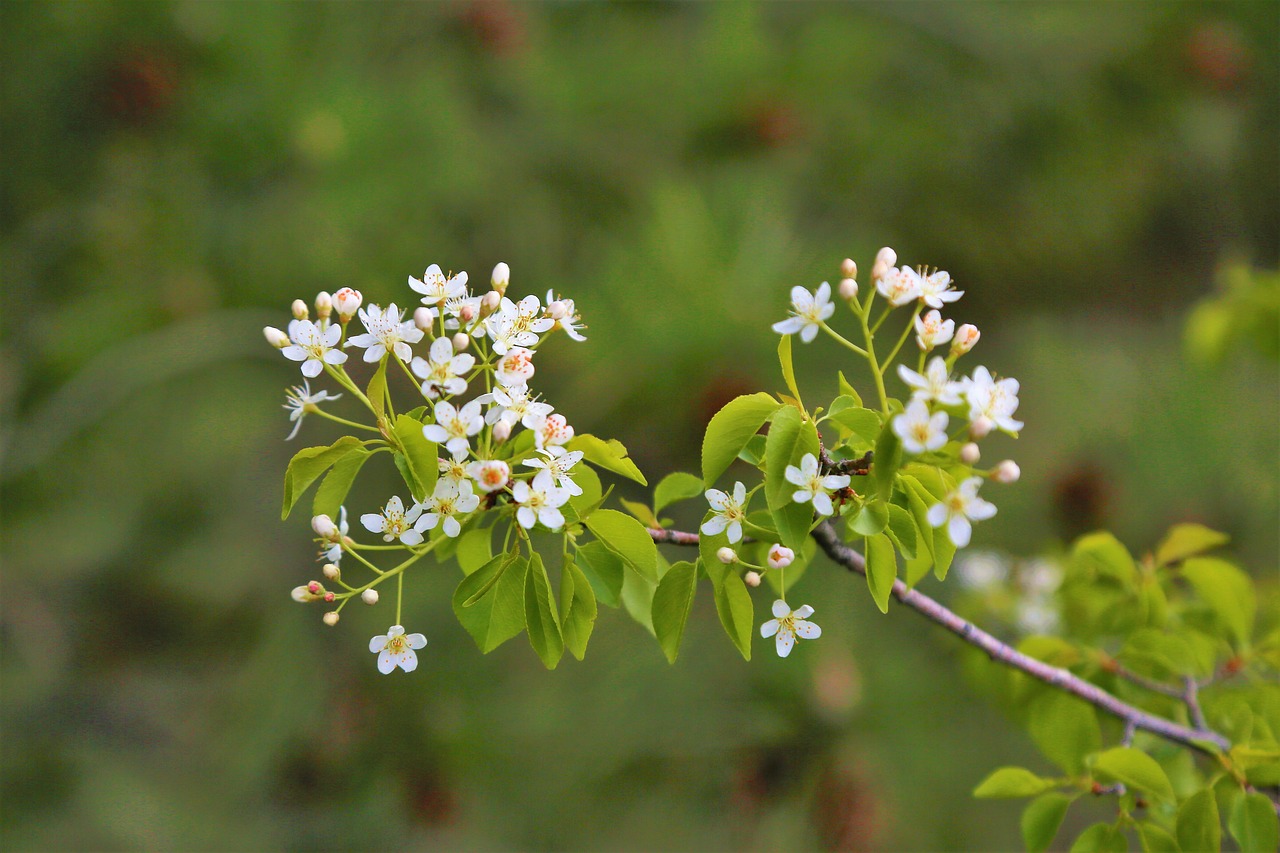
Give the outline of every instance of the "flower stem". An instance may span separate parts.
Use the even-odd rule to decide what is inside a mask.
[[[315,408],[314,413],[333,421],[351,427],[376,432],[380,431],[375,427],[359,423],[333,415],[318,408]]]
[[[890,366],[908,338],[911,332],[914,327],[914,323],[921,313],[922,307],[922,303],[918,303],[900,338],[891,352],[885,361],[885,366],[886,370]]]
[[[868,352],[845,338],[831,328],[824,322],[819,325],[826,333],[842,345],[856,353],[864,357],[868,357]],[[864,329],[866,327],[865,320],[863,322]]]
[[[873,334],[868,324],[867,317],[868,312],[864,311],[859,318],[866,342],[866,349],[863,353],[869,362],[872,372],[880,402],[882,413],[887,417],[889,413],[888,399],[883,380],[883,374],[875,353],[873,339]]]
[[[397,576],[397,609],[395,623],[398,625],[403,624],[401,618],[403,594],[403,581],[404,575],[402,573]]]
[[[359,389],[346,373],[344,368],[340,367],[336,368],[325,362],[325,370],[366,405],[370,410],[376,414],[376,411],[366,395]]]

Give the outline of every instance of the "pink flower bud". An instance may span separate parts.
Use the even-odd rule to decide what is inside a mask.
[[[558,320],[562,319],[568,315],[568,309],[564,302],[557,300],[548,304],[546,310],[548,316],[553,319]]]
[[[985,416],[980,416],[970,424],[969,432],[972,439],[979,440],[983,438],[991,432],[995,425],[991,419]]]
[[[1011,484],[1018,481],[1020,477],[1020,468],[1013,460],[1004,460],[997,465],[991,473],[991,479],[999,483],[1006,484]]]
[[[432,309],[426,306],[416,308],[413,314],[413,320],[416,327],[423,332],[430,332],[432,328],[433,319]]]
[[[746,585],[753,588],[758,587],[761,582],[761,575],[755,571],[749,571],[744,575],[743,579]]]
[[[324,320],[329,318],[331,314],[333,305],[331,296],[327,291],[322,291],[316,295],[315,304],[317,315],[320,319]]]
[[[872,277],[873,281],[883,278],[888,271],[896,265],[897,259],[896,251],[888,247],[883,247],[878,252],[873,266]]]
[[[336,580],[340,577],[340,569],[336,564],[330,563],[326,563],[322,569],[322,573],[327,579]]]
[[[364,603],[368,605],[373,605],[377,603],[379,599],[379,594],[376,589],[367,589],[361,594],[361,598]]]
[[[342,320],[348,320],[357,313],[362,304],[362,293],[349,287],[345,287],[336,292],[333,297],[334,306]]]
[[[492,431],[493,440],[499,444],[506,441],[510,437],[512,426],[507,420],[499,420],[494,425]]]
[[[731,548],[726,546],[717,550],[716,555],[718,560],[722,563],[727,565],[736,562],[738,558],[736,552]]]
[[[956,331],[952,344],[951,351],[953,355],[961,355],[966,353],[973,349],[980,337],[980,333],[976,326],[969,324],[963,324]]]
[[[302,320],[308,319],[309,313],[306,303],[300,299],[295,299],[292,304],[292,313],[295,319]]]
[[[331,611],[326,613],[322,616],[322,620],[325,625],[331,627],[339,623],[340,614],[336,611]]]
[[[473,303],[468,303],[463,305],[459,311],[459,319],[464,324],[469,324],[477,318],[477,309]]]
[[[857,275],[857,265],[852,259],[847,258],[842,261],[841,268],[841,272],[842,278],[855,279]]]
[[[264,335],[268,343],[277,348],[283,348],[290,345],[290,341],[286,333],[274,327],[266,326],[263,330]]]
[[[491,277],[491,284],[494,290],[501,294],[504,294],[509,284],[510,276],[510,267],[504,262],[500,262],[494,268]]]
[[[794,551],[779,544],[775,544],[770,547],[767,558],[768,565],[773,569],[783,569],[792,564],[795,557]]]
[[[336,598],[335,592],[330,591],[326,591],[323,596],[323,600],[329,603],[333,602]]]
[[[338,528],[329,516],[323,514],[313,517],[311,524],[315,533],[322,538],[327,539],[332,539],[338,535]]]
[[[452,336],[452,344],[455,353],[459,353],[467,349],[469,345],[470,339],[469,335],[459,332]]]
[[[856,280],[851,277],[848,277],[841,280],[838,290],[839,296],[849,302],[857,297],[859,288]]]
[[[960,457],[961,461],[968,465],[975,465],[980,459],[980,451],[977,444],[970,442],[962,446],[960,452]]]
[[[313,595],[321,595],[324,591],[323,586],[317,581],[312,580],[307,585],[307,591]]]

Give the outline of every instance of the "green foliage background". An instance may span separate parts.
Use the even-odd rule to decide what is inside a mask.
[[[364,644],[388,625],[387,607],[351,609],[333,630],[287,595],[315,573],[306,526],[277,522],[280,475],[292,450],[333,436],[310,420],[292,446],[279,405],[298,368],[266,348],[258,328],[285,322],[291,299],[352,284],[373,301],[408,300],[403,280],[435,261],[483,280],[498,259],[511,263],[515,291],[572,295],[590,325],[588,345],[557,343],[539,364],[541,387],[578,428],[621,438],[650,478],[697,467],[701,427],[734,394],[779,387],[768,323],[785,315],[787,288],[834,278],[845,255],[867,268],[880,244],[950,271],[967,293],[955,315],[983,328],[980,362],[1023,381],[1024,438],[985,451],[1019,459],[1024,480],[996,496],[1001,514],[978,529],[978,543],[1030,555],[1104,524],[1140,553],[1173,521],[1196,520],[1233,534],[1235,552],[1273,596],[1278,562],[1280,398],[1275,363],[1243,346],[1212,371],[1183,360],[1181,323],[1230,259],[1274,269],[1280,255],[1277,18],[1270,3],[387,5],[183,3],[3,3],[0,409],[3,413],[0,821],[4,846],[17,849],[414,847],[651,849],[798,848],[987,849],[1018,846],[1017,803],[970,801],[972,786],[997,764],[1039,765],[1028,739],[965,683],[952,641],[901,612],[881,617],[861,583],[815,568],[798,588],[825,634],[783,663],[763,653],[747,665],[721,635],[709,596],[697,600],[678,666],[626,618],[604,614],[586,661],[547,674],[520,641],[481,657],[449,612],[455,577],[412,576],[405,624],[431,638],[414,676],[379,678]],[[801,379],[830,394],[840,351],[821,342],[797,350]],[[386,497],[366,485],[350,502],[357,513]]]

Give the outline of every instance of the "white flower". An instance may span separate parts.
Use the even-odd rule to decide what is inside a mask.
[[[928,512],[927,518],[932,527],[939,528],[945,524],[952,542],[958,549],[967,546],[971,537],[971,521],[978,521],[992,518],[997,512],[996,506],[977,496],[977,491],[983,481],[978,477],[971,477],[962,482],[957,489],[948,494],[944,502],[933,505]]]
[[[503,296],[498,310],[486,320],[488,332],[493,341],[493,350],[501,356],[514,347],[528,347],[537,344],[540,334],[553,328],[556,320],[545,317],[539,317],[540,304],[537,296],[530,294],[517,303]]]
[[[541,450],[554,445],[562,445],[571,440],[574,434],[574,428],[568,424],[563,415],[553,414],[535,419],[533,428],[537,448]]]
[[[576,309],[574,300],[562,298],[554,301],[552,291],[548,289],[547,298],[549,313],[559,314],[552,317],[566,333],[569,338],[578,342],[582,342],[587,339],[577,330],[584,327],[581,322],[581,318]],[[550,312],[550,305],[557,302],[562,306],[560,310],[554,312]]]
[[[540,419],[550,414],[554,410],[551,405],[536,401],[536,395],[531,395],[527,385],[510,385],[512,386],[495,388],[491,394],[481,396],[478,400],[492,404],[485,416],[485,422],[491,425],[503,420],[511,427],[518,423],[529,429],[535,429]]]
[[[357,313],[362,304],[362,293],[347,286],[337,291],[333,296],[333,304],[341,319],[348,320]]]
[[[426,270],[421,280],[409,276],[408,281],[409,288],[424,295],[421,301],[424,305],[434,305],[445,301],[450,298],[460,296],[465,292],[465,286],[468,280],[467,272],[460,272],[452,277],[446,278],[438,264],[432,264]]]
[[[451,458],[439,457],[437,461],[439,475],[437,482],[447,482],[455,486],[470,477],[467,461],[469,454],[469,447],[465,447],[451,453]]]
[[[916,271],[906,267],[898,268],[894,267],[886,271],[883,277],[876,281],[877,290],[889,301],[891,306],[896,307],[909,303],[920,297],[922,284],[921,278]]]
[[[894,417],[892,421],[892,429],[900,438],[905,451],[912,454],[919,454],[939,449],[947,443],[946,429],[949,418],[946,412],[938,412],[930,416],[927,405],[922,400],[913,400],[907,407],[905,412]]]
[[[341,506],[339,512],[339,518],[336,528],[336,534],[324,537],[326,544],[322,544],[321,550],[318,559],[336,565],[340,564],[343,553],[342,542],[347,536],[349,529],[347,512],[345,506]]]
[[[476,483],[481,491],[487,494],[504,488],[510,478],[510,467],[505,461],[497,460],[480,460],[471,463],[467,468],[467,472]]]
[[[929,363],[923,376],[900,363],[898,367],[899,376],[913,390],[912,399],[927,402],[933,400],[942,405],[959,405],[962,401],[961,395],[965,388],[964,383],[950,381],[948,368],[943,358],[936,356]]]
[[[523,464],[530,467],[545,470],[551,473],[558,486],[565,489],[571,496],[578,496],[583,494],[583,489],[574,482],[569,472],[584,456],[583,451],[567,451],[562,447],[554,445],[549,445],[538,450],[548,458],[544,459],[533,458],[523,460]]]
[[[980,332],[975,325],[965,323],[959,327],[952,342],[951,353],[955,356],[963,355],[973,349],[980,337]]]
[[[420,517],[422,510],[421,505],[416,505],[406,512],[402,500],[397,496],[393,496],[387,503],[381,514],[365,514],[361,516],[361,523],[371,532],[383,534],[384,541],[391,542],[397,539],[405,545],[417,545],[422,543],[424,539],[421,532],[426,527]]]
[[[479,504],[479,496],[474,494],[470,480],[464,480],[454,485],[446,481],[438,481],[433,493],[423,505],[422,525],[424,529],[430,530],[441,524],[444,534],[451,538],[457,537],[461,530],[461,525],[456,516],[463,516],[475,510]]]
[[[534,375],[535,369],[531,362],[535,352],[523,347],[512,347],[498,361],[495,372],[495,377],[499,383],[504,386],[526,385],[528,381]]]
[[[366,348],[363,358],[364,362],[377,362],[388,352],[392,352],[404,362],[409,363],[413,356],[409,344],[420,342],[424,334],[412,320],[402,321],[401,312],[393,302],[384,310],[375,304],[359,311],[361,321],[367,331],[363,334],[354,336],[348,339],[344,346]]]
[[[802,343],[812,342],[817,335],[822,323],[834,313],[835,305],[830,300],[831,289],[828,282],[823,282],[812,295],[804,287],[796,286],[791,289],[792,316],[771,326],[774,331],[785,336],[799,332]]]
[[[453,396],[465,393],[468,381],[462,376],[472,369],[475,363],[474,355],[466,354],[454,355],[453,343],[447,338],[439,338],[432,343],[429,352],[429,360],[421,357],[414,357],[411,367],[414,374],[425,380],[421,387],[423,394],[432,399],[439,397],[442,393]]]
[[[471,400],[459,410],[446,400],[435,403],[434,414],[436,423],[423,426],[423,433],[427,440],[446,446],[452,454],[456,454],[469,449],[469,436],[477,434],[483,426],[483,418],[480,411],[481,405],[478,400]]]
[[[519,507],[517,511],[517,520],[522,527],[529,529],[539,522],[552,531],[564,526],[564,517],[559,508],[567,502],[570,496],[568,491],[555,486],[550,471],[543,470],[536,474],[531,482],[522,480],[515,483],[512,489],[512,497]]]
[[[300,429],[302,420],[308,412],[315,411],[318,404],[324,402],[339,399],[341,394],[331,395],[325,389],[314,393],[310,392],[308,381],[304,380],[303,386],[294,386],[286,392],[286,402],[283,407],[289,412],[289,420],[296,424],[285,440],[290,440],[294,438]]]
[[[1019,629],[1025,634],[1052,634],[1056,632],[1060,624],[1060,617],[1058,612],[1053,606],[1051,602],[1037,601],[1018,601],[1015,610],[1015,620]]]
[[[1054,563],[1043,559],[1036,559],[1028,562],[1019,567],[1017,582],[1025,594],[1033,598],[1043,598],[1053,593],[1061,585],[1063,577],[1062,569]]]
[[[767,552],[767,563],[771,569],[784,569],[794,562],[795,555],[793,550],[779,544],[773,544]]]
[[[938,309],[942,308],[944,303],[954,302],[961,298],[964,292],[950,289],[951,278],[948,272],[939,270],[927,276],[921,277],[919,296],[925,304],[932,308]]]
[[[308,378],[312,378],[322,372],[324,363],[336,365],[344,363],[347,359],[347,354],[333,348],[341,338],[342,331],[340,326],[330,325],[322,329],[314,323],[307,320],[292,320],[289,325],[289,335],[292,345],[284,347],[281,351],[283,355],[291,360],[302,362],[301,373]]]
[[[1017,433],[1025,425],[1012,417],[1018,406],[1019,383],[1016,379],[1008,378],[995,381],[987,368],[980,366],[974,370],[972,378],[966,379],[962,384],[969,406],[969,418],[971,422],[983,417],[990,419],[999,428],[1010,433]]]
[[[917,333],[916,340],[919,347],[922,351],[927,352],[940,345],[947,343],[952,339],[954,332],[954,320],[950,319],[943,320],[938,310],[931,310],[921,317],[916,317],[914,324]]]
[[[822,634],[819,626],[806,620],[815,611],[810,605],[804,605],[793,612],[783,599],[777,599],[772,606],[772,612],[775,618],[764,623],[761,628],[761,636],[766,639],[776,635],[776,649],[779,657],[787,657],[790,653],[797,637],[807,639],[818,639]]]
[[[980,551],[967,554],[957,560],[955,570],[962,586],[980,592],[984,592],[1000,585],[1006,580],[1008,573],[1007,563],[999,554],[987,551]]]
[[[406,672],[413,672],[417,666],[417,657],[414,650],[424,648],[428,641],[422,633],[405,635],[403,626],[393,624],[385,635],[379,635],[372,638],[369,645],[370,651],[378,655],[378,669],[383,674],[389,674],[398,666]]]
[[[784,474],[787,481],[800,487],[791,497],[795,503],[812,503],[819,515],[828,516],[835,514],[829,493],[847,487],[851,481],[851,477],[847,475],[821,475],[818,460],[813,453],[807,453],[802,457],[800,467],[787,465]]]
[[[701,525],[701,532],[711,536],[717,535],[727,530],[729,543],[738,543],[742,537],[742,524],[746,517],[745,506],[747,489],[740,481],[735,483],[732,496],[716,489],[710,489],[705,492],[705,497],[716,514]]]

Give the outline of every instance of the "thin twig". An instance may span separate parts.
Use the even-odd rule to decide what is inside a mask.
[[[1143,676],[1126,668],[1113,658],[1108,657],[1103,662],[1103,668],[1107,671],[1146,690],[1177,699],[1185,699],[1186,692],[1183,688]]]
[[[873,460],[873,451],[869,450],[857,459],[837,461],[832,457],[824,447],[820,446],[820,454],[819,459],[821,467],[824,473],[831,473],[864,476],[868,474]]]
[[[1194,727],[1199,730],[1205,730],[1209,728],[1198,698],[1198,684],[1194,678],[1187,676],[1183,680],[1185,690],[1182,697],[1188,709],[1189,716]]]
[[[662,544],[672,544],[692,546],[697,546],[699,542],[699,534],[674,530],[655,528],[647,528],[647,531],[655,543]]]

